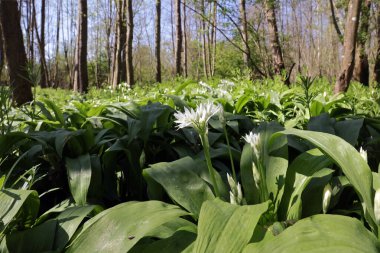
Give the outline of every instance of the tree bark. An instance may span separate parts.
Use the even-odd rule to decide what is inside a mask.
[[[248,30],[247,26],[246,7],[246,1],[244,0],[240,0],[240,9],[241,29],[242,33],[243,51],[244,49],[243,56],[243,61],[246,67],[250,66],[249,65],[250,53],[250,49],[248,45]]]
[[[333,1],[334,0],[329,0],[331,15],[331,20],[335,30],[336,30],[338,37],[340,42],[343,43],[343,35],[339,27],[337,18],[335,12],[335,7]]]
[[[134,78],[133,57],[133,34],[134,28],[133,15],[133,11],[132,0],[127,0],[127,37],[126,54],[127,60],[126,58],[127,64],[126,62],[127,68],[127,82],[130,86],[134,86],[135,82]]]
[[[116,52],[115,56],[114,65],[113,84],[113,88],[116,88],[119,83],[126,81],[126,64],[125,57],[125,53],[126,35],[126,20],[125,16],[126,8],[126,0],[118,0],[117,3],[117,37]]]
[[[374,79],[377,83],[378,86],[380,83],[380,9],[378,5],[377,12],[377,49],[375,61],[374,72]]]
[[[203,48],[202,55],[203,63],[204,75],[208,80],[209,76],[209,75],[207,59],[207,50],[206,33],[206,29],[205,14],[206,16],[205,7],[205,0],[201,0],[201,7],[200,5],[201,11],[201,25],[202,43],[202,50]]]
[[[365,0],[362,4],[361,10],[359,30],[358,29],[357,48],[357,53],[353,75],[353,79],[360,82],[365,86],[369,86],[369,66],[368,55],[366,51],[366,44],[369,37],[369,22],[370,16],[371,0]]]
[[[279,38],[277,25],[275,11],[275,0],[265,0],[266,17],[268,25],[268,34],[272,51],[273,69],[274,74],[279,75],[283,74],[282,73],[285,69],[285,67],[283,59],[282,51]]]
[[[182,59],[181,55],[182,51],[182,37],[183,39],[182,32],[181,13],[181,7],[180,0],[175,0],[175,9],[176,25],[175,23],[176,29],[176,44],[175,57],[176,75],[182,75]]]
[[[156,67],[156,76],[155,78],[157,83],[161,83],[162,82],[161,71],[161,0],[156,0],[156,8],[155,27],[155,47]]]
[[[183,66],[184,76],[187,77],[188,77],[188,45],[187,26],[187,15],[186,4],[186,0],[183,0],[183,26],[184,52],[184,62]]]
[[[0,25],[0,82],[1,80],[1,76],[4,65],[4,59],[5,53],[4,55],[3,39],[2,35],[1,24]]]
[[[78,4],[79,4],[78,16],[77,33],[77,43],[75,56],[74,69],[74,91],[84,93],[88,91],[88,81],[87,58],[87,34],[88,36],[87,29],[88,29],[87,24],[87,0],[79,0]]]
[[[10,78],[10,84],[12,91],[12,100],[15,105],[19,106],[33,100],[32,87],[27,70],[27,62],[26,53],[23,41],[23,37],[20,22],[20,17],[18,9],[18,4],[16,0],[0,0],[0,24],[1,24],[5,50]]]
[[[344,51],[343,59],[340,73],[335,84],[334,93],[346,92],[349,86],[353,73],[354,66],[355,60],[355,55],[357,35],[358,27],[361,5],[361,0],[351,0],[348,7],[347,17],[345,26],[343,51]]]

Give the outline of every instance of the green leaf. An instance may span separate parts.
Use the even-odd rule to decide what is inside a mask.
[[[214,199],[215,197],[211,189],[207,183],[203,178],[208,177],[208,171],[206,165],[203,161],[195,160],[189,157],[186,157],[170,163],[158,163],[151,166],[151,168],[145,169],[143,172],[144,177],[149,177],[159,183],[173,200],[190,212],[196,217],[199,217],[201,207],[204,201]]]
[[[241,206],[229,204],[218,199],[205,202],[202,207],[198,225],[198,235],[193,249],[193,253],[215,252],[233,253],[242,251],[249,242],[252,236],[256,226],[262,214],[268,210],[268,202],[251,206]]]
[[[89,154],[85,154],[74,159],[66,158],[66,165],[70,190],[76,203],[82,205],[86,203],[88,190],[90,185],[92,172],[91,169],[91,160]]]
[[[334,161],[342,170],[356,191],[362,203],[365,215],[367,220],[374,229],[375,226],[375,221],[373,203],[372,178],[371,170],[366,162],[356,150],[355,148],[345,141],[337,136],[325,133],[308,131],[293,129],[289,129],[273,135],[273,140],[281,134],[293,135],[307,140],[317,147]]]
[[[0,233],[3,233],[7,226],[15,219],[20,210],[23,210],[22,217],[17,217],[20,220],[26,221],[31,224],[37,216],[39,207],[39,200],[38,195],[36,191],[24,190],[19,190],[5,189],[0,191],[0,227]]]
[[[148,201],[146,202],[127,202],[106,210],[89,220],[85,225],[82,232],[78,236],[68,248],[66,253],[81,252],[102,252],[106,253],[123,252],[128,252],[140,239],[144,237],[150,232],[166,222],[188,214],[188,213],[180,209],[176,206],[157,201]]]
[[[243,253],[274,253],[289,252],[296,253],[300,252],[325,253],[325,252],[334,253],[348,252],[353,253],[374,253],[380,251],[380,244],[376,237],[367,230],[359,220],[353,218],[337,215],[316,215],[299,221],[294,225],[288,228],[283,232],[277,236],[270,239],[257,243],[250,244],[244,249]]]
[[[280,205],[280,209],[278,213],[280,220],[289,220],[293,219],[297,220],[302,217],[302,194],[305,189],[313,178],[317,178],[322,177],[333,172],[333,170],[327,169],[325,168],[332,163],[329,158],[317,149],[313,149],[303,153],[296,158],[289,167],[286,176],[285,191]]]

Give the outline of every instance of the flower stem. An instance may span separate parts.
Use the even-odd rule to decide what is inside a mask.
[[[201,141],[203,146],[205,157],[207,165],[213,186],[216,196],[216,197],[220,197],[220,195],[216,181],[216,180],[213,167],[212,166],[211,158],[209,149],[210,147],[208,139],[208,136],[207,131],[206,133],[200,134]]]
[[[229,155],[232,171],[234,181],[237,182],[237,180],[234,164],[233,160],[232,153],[229,140],[227,133],[226,127],[227,126],[223,125],[224,133],[226,140],[228,148]]]

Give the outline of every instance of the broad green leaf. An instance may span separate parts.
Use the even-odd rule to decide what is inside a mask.
[[[74,159],[66,158],[66,165],[70,190],[76,203],[82,205],[86,203],[88,190],[90,185],[92,171],[91,170],[91,160],[89,154],[85,154]]]
[[[199,217],[201,207],[204,201],[214,199],[214,195],[211,189],[203,177],[208,176],[208,171],[204,161],[194,160],[189,157],[186,157],[170,163],[160,163],[152,165],[151,168],[145,169],[143,172],[144,177],[149,177],[159,183],[173,200],[190,212],[196,217]]]
[[[149,241],[146,243],[141,245],[137,244],[129,253],[163,253],[161,252],[170,253],[177,253],[181,252],[185,249],[192,243],[193,243],[196,237],[196,234],[188,231],[183,230],[179,230],[169,237],[161,240]]]
[[[274,135],[272,141],[281,134],[292,135],[308,140],[310,142],[331,158],[342,170],[356,191],[361,200],[366,218],[372,227],[375,227],[374,222],[375,221],[373,204],[372,179],[371,170],[366,162],[356,150],[355,148],[345,141],[337,136],[325,133],[308,131],[293,129],[289,129]]]
[[[317,148],[303,153],[294,160],[287,170],[284,194],[282,198],[278,215],[282,221],[283,220],[300,219],[302,215],[302,193],[312,179],[325,176],[326,174],[330,174],[334,171],[325,168],[332,163],[330,159],[320,151]]]
[[[276,253],[289,252],[296,253],[300,252],[317,253],[339,253],[343,252],[358,253],[375,253],[380,251],[380,244],[376,237],[367,230],[359,220],[345,216],[335,215],[316,215],[301,220],[277,236],[261,242],[249,244],[243,251],[245,253]]]
[[[268,202],[250,206],[240,206],[230,204],[217,199],[211,201],[207,201],[203,204],[198,224],[198,235],[193,249],[193,253],[215,252],[221,252],[225,253],[229,252],[233,253],[242,251],[249,242],[254,232],[256,226],[262,214],[268,210]]]
[[[78,236],[67,249],[66,253],[81,252],[102,252],[106,253],[123,252],[127,252],[142,238],[161,225],[188,213],[180,209],[176,206],[157,201],[149,201],[145,202],[127,202],[106,210],[89,220],[85,225],[82,232]]]
[[[55,236],[54,245],[53,249],[61,252],[68,242],[72,237],[77,230],[79,226],[87,215],[94,210],[95,206],[82,206],[80,207],[71,207],[67,209],[57,216],[56,220],[58,222]],[[43,240],[43,237],[40,239]]]
[[[24,252],[33,253],[38,253],[50,251],[53,249],[54,240],[57,224],[57,220],[50,220],[42,224],[27,230],[12,233],[6,237],[3,241],[2,250],[0,247],[1,252],[18,253],[26,253]]]
[[[19,190],[5,189],[0,191],[0,233],[3,233],[6,228],[16,217],[20,210],[23,210],[22,217],[17,218],[21,220],[29,223],[33,223],[38,213],[39,205],[39,200],[38,195],[36,191],[24,190]]]

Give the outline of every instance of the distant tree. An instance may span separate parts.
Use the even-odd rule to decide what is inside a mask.
[[[87,29],[88,31],[87,20],[87,0],[78,0],[79,9],[78,10],[77,35],[76,50],[74,62],[74,82],[73,86],[75,91],[82,93],[87,92],[88,88],[88,81],[87,58],[87,41],[88,37]]]
[[[3,69],[4,63],[4,56],[5,56],[3,44],[3,40],[1,28],[1,23],[0,25],[0,81],[1,79],[1,74]]]
[[[39,34],[37,23],[35,20],[34,24],[35,32],[38,44],[38,46],[40,54],[40,71],[41,75],[40,84],[41,88],[45,88],[49,86],[48,83],[49,81],[48,70],[45,57],[45,12],[46,14],[45,7],[45,0],[41,0],[41,19],[40,23],[41,23],[40,33]],[[33,20],[37,19],[36,11],[36,7],[35,0],[32,0],[33,9],[32,14],[34,16]]]
[[[3,36],[5,53],[7,59],[8,69],[10,77],[10,86],[12,90],[12,99],[15,105],[21,105],[33,100],[32,88],[32,84],[29,78],[27,67],[27,61],[20,21],[20,14],[18,8],[18,4],[16,0],[0,0],[0,23]]]
[[[156,76],[155,78],[156,82],[161,83],[162,79],[161,74],[161,0],[156,0],[156,7],[155,26],[155,47],[156,67]]]
[[[266,17],[268,25],[268,35],[272,52],[273,68],[274,74],[279,75],[281,75],[285,68],[283,57],[282,50],[280,43],[277,25],[275,8],[276,10],[276,1],[274,0],[265,0],[265,5]]]
[[[349,86],[353,73],[355,61],[355,55],[357,36],[358,27],[361,7],[361,0],[352,0],[349,2],[344,34],[343,54],[343,58],[341,66],[341,70],[336,82],[334,90],[334,93],[346,92]]]
[[[126,53],[127,61],[126,59],[127,65],[127,82],[130,86],[134,86],[135,82],[134,78],[133,57],[133,33],[134,29],[133,12],[132,0],[127,0],[127,38],[126,49]]]
[[[116,52],[114,62],[113,85],[113,89],[121,82],[126,82],[126,69],[125,54],[122,53],[125,52],[126,36],[126,0],[116,0],[117,14],[117,20],[116,27],[117,25],[116,34]]]
[[[246,1],[244,0],[240,0],[240,23],[242,36],[243,48],[244,50],[243,55],[243,59],[245,66],[248,66],[250,57],[250,49],[248,43],[248,29],[246,11]]]
[[[360,23],[358,32],[357,45],[357,51],[356,49],[357,54],[355,62],[355,66],[353,75],[353,79],[361,83],[366,86],[369,86],[369,66],[368,55],[366,51],[366,45],[369,38],[370,11],[371,7],[371,0],[366,0],[362,2],[360,19]]]
[[[175,59],[175,66],[176,72],[175,70],[176,75],[182,75],[182,56],[181,58],[182,51],[182,41],[183,37],[182,32],[181,13],[181,1],[179,0],[175,0],[175,14],[176,20],[175,24],[176,28],[176,40]]]
[[[377,39],[377,46],[375,62],[374,71],[374,78],[378,85],[380,84],[380,7],[379,5],[377,8],[377,35],[376,33]]]

